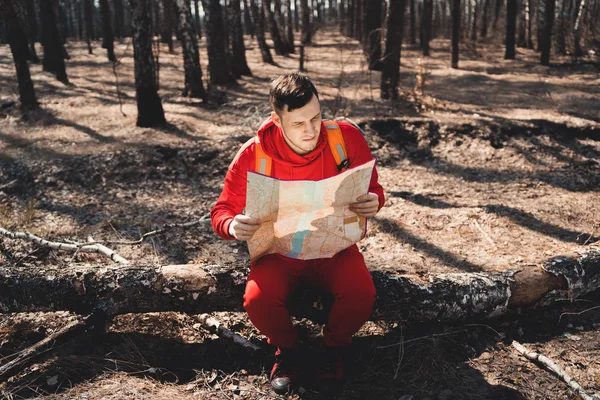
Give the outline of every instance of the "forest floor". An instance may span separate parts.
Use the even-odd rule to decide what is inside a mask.
[[[379,101],[379,73],[367,70],[359,43],[328,30],[317,33],[315,45],[307,47],[306,69],[319,90],[324,117],[348,117],[364,126],[388,200],[369,226],[368,236],[360,244],[369,267],[424,277],[431,273],[484,271],[534,267],[549,257],[599,244],[600,234],[600,65],[590,60],[555,59],[551,67],[540,67],[537,52],[518,48],[517,60],[504,60],[502,47],[492,44],[464,45],[458,70],[450,69],[449,41],[434,40],[431,57],[420,58],[419,50],[406,45],[402,54],[402,99],[395,103]],[[67,71],[71,84],[65,86],[33,64],[32,75],[42,110],[24,116],[10,103],[17,100],[15,74],[8,46],[0,49],[0,226],[15,231],[28,231],[53,240],[132,239],[164,223],[185,222],[206,215],[219,194],[228,162],[269,113],[268,81],[277,74],[297,70],[299,56],[275,57],[278,66],[262,64],[256,43],[248,38],[248,61],[254,76],[241,78],[238,85],[219,89],[226,93],[225,103],[217,107],[181,96],[183,69],[180,47],[172,54],[160,48],[160,90],[168,124],[158,128],[137,128],[132,48],[127,38],[115,51],[123,56],[117,69],[122,107],[115,86],[115,75],[98,41],[91,56],[83,43],[68,43]],[[515,398],[556,399],[575,398],[560,381],[515,354],[508,345],[512,337],[529,344],[562,364],[589,392],[600,391],[600,314],[597,309],[558,320],[562,312],[581,312],[600,303],[598,292],[586,299],[496,322],[494,326],[406,326],[388,323],[367,323],[353,346],[355,364],[339,397],[350,399],[397,399],[407,393],[420,398],[459,399]],[[47,394],[47,398],[270,398],[266,377],[270,356],[251,356],[199,330],[192,316],[170,313],[119,316],[104,336],[89,335],[54,349],[51,357],[0,386],[0,395],[24,398]],[[153,264],[211,263],[248,268],[246,246],[218,239],[207,225],[184,231],[172,231],[141,246],[114,246],[114,250],[131,261]],[[74,318],[67,313],[4,314],[0,320],[0,361]],[[62,253],[38,248],[29,243],[0,238],[0,262],[19,268],[34,268],[48,264],[67,267],[79,263],[111,263],[100,255]],[[242,314],[225,313],[220,317],[237,331],[268,347]],[[318,328],[303,320],[299,325],[311,347]],[[378,348],[433,333],[442,335],[401,346]],[[421,58],[425,86],[414,91]],[[331,398],[308,387],[304,398]],[[201,64],[206,72],[206,50],[201,48]]]

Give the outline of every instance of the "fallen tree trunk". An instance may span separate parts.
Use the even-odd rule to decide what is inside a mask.
[[[0,312],[68,310],[84,314],[98,307],[110,315],[135,312],[178,311],[193,314],[215,311],[238,311],[242,309],[242,298],[248,268],[193,264],[161,266],[103,266],[83,265],[66,268],[31,269],[11,267],[4,264],[0,269]],[[431,321],[456,321],[494,317],[525,306],[544,305],[554,301],[579,297],[600,287],[600,249],[591,248],[580,254],[551,258],[541,265],[500,272],[439,274],[430,276],[428,281],[412,276],[403,276],[387,271],[372,271],[378,295],[372,318],[377,320],[422,322]],[[323,319],[332,299],[319,293],[302,290],[302,295],[293,295],[290,305],[296,315],[303,315],[318,321]],[[313,304],[323,305],[314,309]]]

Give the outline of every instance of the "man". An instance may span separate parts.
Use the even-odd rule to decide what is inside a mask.
[[[327,259],[307,260],[294,259],[278,254],[270,254],[252,261],[244,297],[244,306],[252,323],[267,337],[270,344],[277,346],[276,359],[270,377],[272,388],[279,394],[287,393],[293,386],[298,375],[298,346],[296,332],[285,304],[291,290],[301,283],[309,283],[332,293],[335,299],[323,332],[322,354],[316,369],[319,379],[338,382],[343,378],[343,351],[350,343],[352,337],[370,316],[375,298],[375,291],[370,274],[356,244]],[[258,135],[243,145],[230,165],[225,179],[223,191],[211,212],[212,225],[215,232],[225,239],[245,241],[250,240],[262,223],[258,220],[242,214],[246,201],[246,187],[247,171],[256,171],[256,159],[259,146],[272,160],[270,175],[275,178],[290,180],[319,180],[339,174],[342,166],[337,165],[328,143],[327,130],[322,122],[318,92],[308,77],[297,74],[286,74],[271,81],[270,98],[273,111],[258,131]],[[346,148],[349,168],[359,166],[374,159],[360,131],[350,123],[338,122]],[[373,170],[368,193],[358,197],[349,209],[363,217],[373,217],[384,204],[383,190],[378,181],[377,171]]]

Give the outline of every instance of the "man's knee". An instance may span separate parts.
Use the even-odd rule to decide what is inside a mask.
[[[254,281],[248,281],[245,293],[243,306],[247,312],[251,312],[254,310],[264,310],[269,308],[283,305],[286,299],[287,294],[282,285],[277,289],[277,285],[269,286],[262,288]]]
[[[342,298],[347,301],[368,307],[372,307],[375,301],[376,295],[376,290],[371,279],[368,280],[360,281],[350,285],[344,286],[339,294],[335,297]]]

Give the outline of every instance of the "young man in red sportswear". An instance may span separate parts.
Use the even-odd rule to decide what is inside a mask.
[[[298,350],[297,335],[285,303],[292,289],[302,283],[315,285],[333,294],[335,300],[323,331],[323,353],[317,371],[320,379],[339,381],[343,378],[343,351],[350,343],[352,337],[370,316],[375,298],[375,289],[362,255],[355,244],[330,258],[311,260],[294,259],[278,254],[266,255],[252,262],[244,297],[244,306],[252,323],[267,337],[270,344],[277,346],[276,359],[270,378],[273,389],[279,394],[288,393],[298,374]],[[271,177],[289,180],[321,180],[338,174],[340,170],[328,145],[327,131],[322,122],[318,92],[307,76],[296,74],[278,76],[271,82],[270,97],[273,112],[260,128],[256,137],[248,141],[240,150],[230,165],[225,179],[223,191],[211,212],[212,225],[216,233],[226,239],[248,241],[260,227],[261,221],[245,215],[247,170],[255,171],[257,141],[272,160]],[[350,168],[361,165],[373,159],[368,146],[360,131],[350,123],[338,122],[345,144]],[[384,204],[384,194],[374,168],[368,191],[349,206],[351,210],[363,217],[373,217]]]

